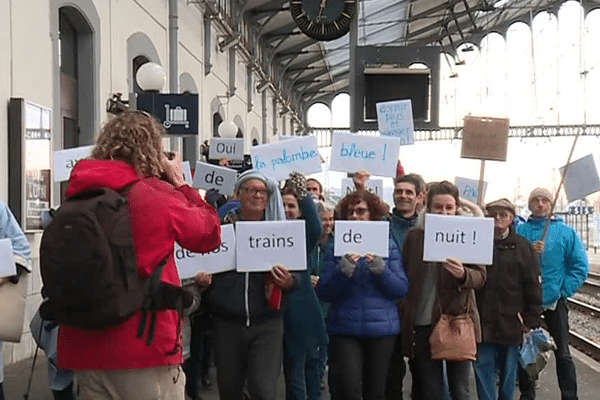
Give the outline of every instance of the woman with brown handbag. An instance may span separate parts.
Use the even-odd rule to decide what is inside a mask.
[[[479,317],[476,306],[474,290],[483,287],[486,277],[486,272],[484,266],[463,264],[457,260],[449,258],[443,263],[427,262],[423,261],[424,230],[424,213],[415,227],[407,234],[403,247],[402,255],[406,268],[409,281],[409,292],[402,304],[403,348],[404,354],[414,360],[413,380],[417,381],[416,399],[438,400],[444,398],[444,372],[442,360],[432,358],[430,337],[443,314],[442,322],[466,314],[468,319],[458,319],[469,327],[472,323],[474,332],[471,333],[477,342],[481,340]],[[459,207],[468,204],[470,213],[476,216],[484,216],[480,208],[465,201],[459,201],[459,193],[457,187],[446,181],[430,185],[427,197],[427,213],[447,215],[460,215]],[[446,369],[451,399],[456,400],[469,399],[469,376],[471,368],[471,361],[446,361]],[[456,350],[460,350],[458,342]]]

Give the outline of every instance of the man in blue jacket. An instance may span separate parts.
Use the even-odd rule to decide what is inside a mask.
[[[574,294],[582,285],[587,277],[589,266],[587,252],[578,233],[560,218],[551,215],[552,207],[552,194],[545,188],[536,188],[530,193],[528,205],[533,214],[526,223],[520,224],[517,228],[517,232],[531,242],[540,259],[542,278],[543,302],[542,301],[543,315],[549,332],[556,342],[557,347],[555,351],[557,374],[562,400],[577,400],[577,382],[575,366],[570,353],[568,340],[569,336],[568,311],[566,299]],[[519,373],[519,385],[521,392],[521,400],[535,399],[535,383],[527,377],[526,373],[522,369]],[[546,236],[541,238],[549,217],[550,223]]]

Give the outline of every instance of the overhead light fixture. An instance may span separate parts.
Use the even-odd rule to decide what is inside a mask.
[[[136,80],[140,88],[145,91],[155,92],[159,92],[165,84],[166,80],[166,75],[164,69],[158,64],[151,62],[149,62],[144,64],[137,70],[136,75]]]
[[[236,124],[234,122],[230,121],[224,121],[219,124],[219,125],[217,129],[220,137],[225,138],[234,138],[237,136],[238,128]]]
[[[224,52],[230,48],[238,45],[241,39],[241,33],[237,33],[232,36],[228,36],[224,39],[218,43],[220,53],[221,52]]]

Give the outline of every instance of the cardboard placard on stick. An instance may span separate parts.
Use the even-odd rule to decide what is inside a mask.
[[[600,190],[600,180],[594,160],[593,155],[589,153],[589,155],[579,159],[571,163],[570,164],[565,176],[566,166],[561,167],[560,170],[561,175],[564,176],[564,189],[569,202],[584,198],[588,195]]]
[[[461,158],[469,158],[487,160],[506,161],[509,129],[509,120],[504,118],[465,116],[462,137]]]

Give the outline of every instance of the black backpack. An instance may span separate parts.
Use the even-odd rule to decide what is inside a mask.
[[[142,337],[146,328],[148,313],[151,317],[147,345],[152,342],[157,311],[176,309],[182,314],[183,308],[191,303],[191,299],[182,288],[161,282],[162,271],[169,257],[165,258],[147,280],[139,278],[128,203],[125,197],[133,185],[120,193],[108,188],[103,188],[87,190],[67,199],[53,214],[53,218],[43,233],[40,249],[40,259],[44,301],[39,308],[42,318],[64,325],[90,330],[98,330],[119,324],[141,310],[143,314],[137,337]]]

